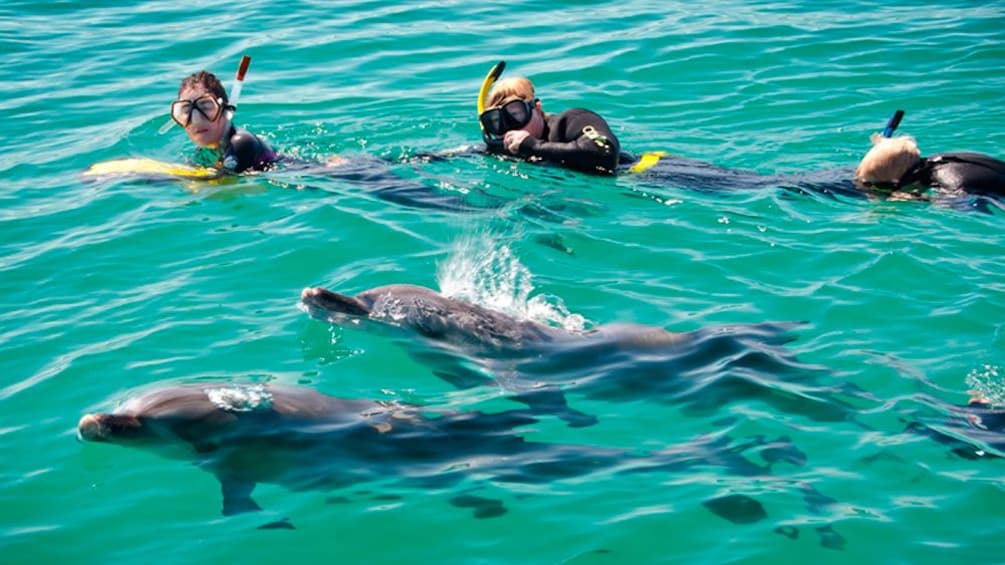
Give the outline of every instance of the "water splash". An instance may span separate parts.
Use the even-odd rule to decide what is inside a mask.
[[[585,329],[586,321],[582,315],[570,313],[559,298],[540,295],[530,296],[534,289],[531,272],[520,261],[506,241],[489,233],[482,233],[459,240],[446,260],[439,265],[437,278],[440,290],[446,296],[464,299],[518,318],[527,319],[575,331]]]
[[[263,385],[241,387],[237,386],[205,389],[206,394],[212,403],[221,409],[232,412],[249,412],[255,410],[266,410],[271,407],[272,395]]]
[[[966,377],[965,381],[970,390],[971,398],[979,398],[993,405],[1000,406],[1005,405],[1005,381],[1002,377],[1005,369],[993,362],[988,362],[987,356],[983,356],[979,366],[971,370]],[[1005,325],[998,324],[992,337],[989,352],[1000,352],[1005,341]]]
[[[991,364],[985,364],[980,367],[974,369],[970,371],[966,378],[966,383],[972,392],[972,396],[981,398],[993,405],[1005,405],[1005,380],[1002,379],[1003,370],[999,367]]]

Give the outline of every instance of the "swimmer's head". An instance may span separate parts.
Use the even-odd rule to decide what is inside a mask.
[[[855,172],[855,182],[861,186],[888,185],[896,187],[903,175],[920,160],[920,151],[913,137],[908,136],[884,137],[879,134],[872,134],[871,139],[873,146],[862,159]]]
[[[204,91],[212,94],[216,97],[222,99],[224,104],[229,103],[228,95],[222,83],[213,73],[203,70],[190,75],[182,80],[179,90],[179,97],[184,92],[186,88],[201,87]]]
[[[226,110],[230,109],[228,96],[224,87],[220,81],[214,74],[207,71],[200,71],[184,78],[179,88],[178,99],[172,105],[172,118],[182,126],[192,141],[200,146],[216,147],[230,128],[230,122]]]
[[[529,79],[522,77],[511,77],[502,79],[495,83],[487,98],[486,109],[480,117],[483,127],[489,134],[500,137],[510,130],[524,130],[534,137],[539,138],[543,136],[545,123],[541,103],[536,99],[534,86]]]
[[[521,99],[529,102],[535,98],[535,90],[531,81],[524,77],[511,77],[501,79],[493,85],[487,100],[486,109],[497,107],[508,101],[515,99]]]

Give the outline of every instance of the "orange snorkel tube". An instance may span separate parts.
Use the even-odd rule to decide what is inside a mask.
[[[230,107],[227,112],[228,120],[231,120],[237,107],[236,104],[243,86],[243,82],[251,60],[250,56],[243,55],[238,70],[235,76],[235,84],[234,84],[229,102]]]

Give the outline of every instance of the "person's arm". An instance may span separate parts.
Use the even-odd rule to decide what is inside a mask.
[[[555,141],[542,141],[529,136],[520,144],[518,155],[527,158],[541,158],[584,172],[599,174],[615,174],[620,153],[620,145],[605,120],[591,110],[575,109],[563,113],[555,119],[549,121],[550,132],[549,137]]]

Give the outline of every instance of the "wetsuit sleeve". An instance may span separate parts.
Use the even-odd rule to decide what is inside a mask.
[[[526,158],[541,158],[579,171],[597,174],[615,174],[620,154],[620,145],[606,121],[594,112],[582,109],[572,109],[548,120],[549,131],[547,142],[528,136],[519,146],[519,156]]]
[[[223,157],[223,168],[234,173],[240,173],[250,169],[262,169],[276,161],[276,156],[268,144],[253,134],[245,130],[237,130],[230,140],[228,150]]]
[[[976,194],[1005,195],[1005,163],[986,155],[968,152],[954,152],[934,155],[926,159],[927,169],[921,179],[926,185],[953,191],[963,191]]]

